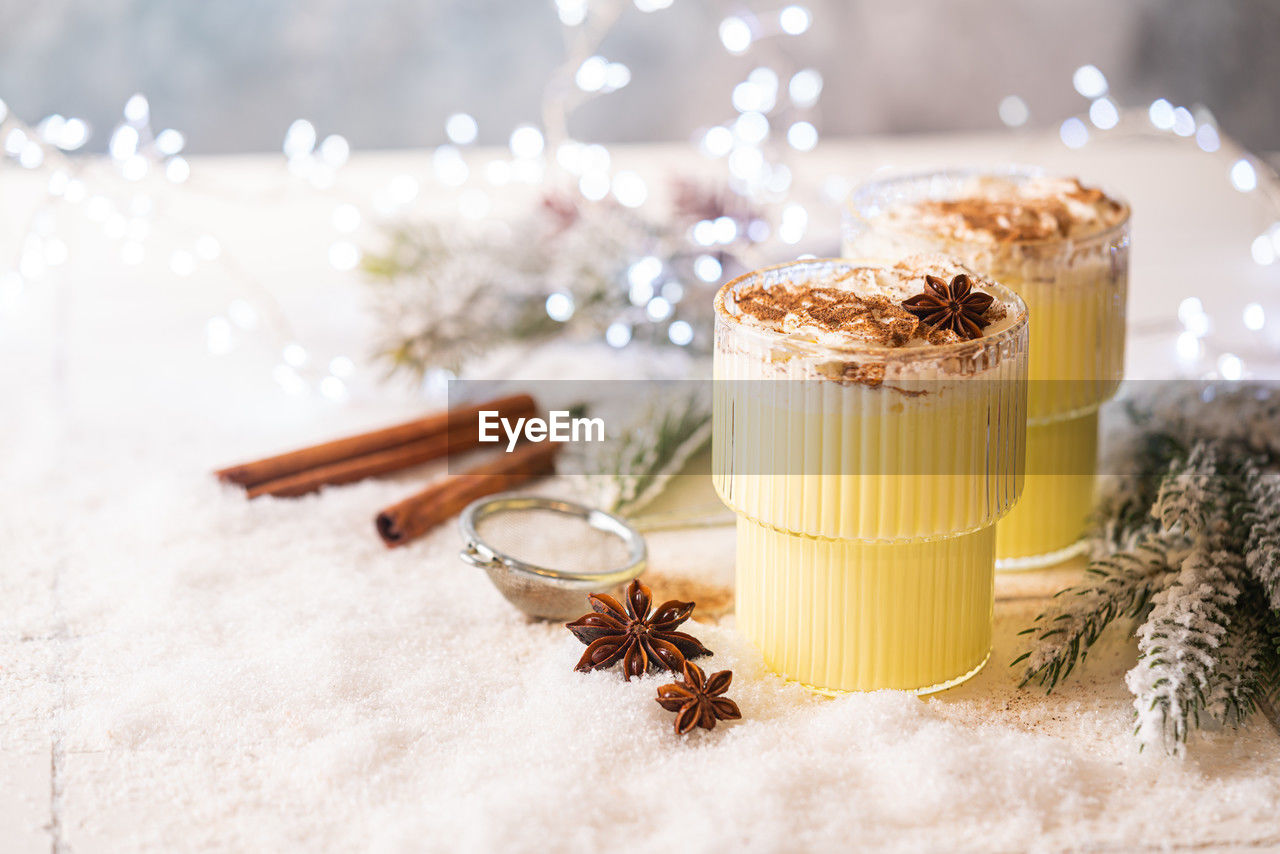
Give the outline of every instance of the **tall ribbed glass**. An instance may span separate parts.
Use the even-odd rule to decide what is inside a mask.
[[[1092,505],[1096,470],[1099,407],[1114,395],[1123,374],[1129,239],[1128,209],[1116,225],[1085,237],[1000,241],[962,240],[936,233],[906,217],[883,215],[897,207],[956,198],[976,178],[997,178],[1023,182],[1039,175],[1029,169],[1000,172],[956,170],[892,178],[867,184],[854,191],[846,217],[843,252],[848,258],[872,264],[919,252],[941,252],[1008,286],[1024,299],[1031,318],[1026,484],[1019,504],[999,525],[997,536],[998,569],[1028,569],[1060,562],[1078,551]]]
[[[989,289],[1016,312],[1003,331],[967,342],[894,348],[851,339],[836,346],[743,323],[733,298],[740,290],[828,280],[854,268],[845,261],[814,260],[757,271],[725,284],[716,299],[713,478],[722,500],[739,516],[735,606],[738,628],[761,649],[770,668],[789,678],[824,691],[903,689],[925,693],[960,682],[982,667],[990,650],[996,520],[1009,511],[1021,490],[1026,418],[1027,327],[1025,307],[1015,294],[999,287]]]

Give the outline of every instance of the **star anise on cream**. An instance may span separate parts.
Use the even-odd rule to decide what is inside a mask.
[[[718,720],[735,720],[741,718],[740,710],[734,701],[723,696],[731,684],[732,672],[727,670],[714,673],[708,677],[695,663],[686,661],[683,668],[683,681],[661,686],[658,690],[656,700],[663,708],[676,713],[674,728],[678,734],[688,733],[696,726],[712,730]]]
[[[710,655],[710,651],[691,635],[675,629],[692,614],[696,603],[671,600],[660,605],[652,614],[652,594],[647,586],[635,579],[625,590],[625,606],[607,594],[590,594],[588,598],[594,611],[565,625],[587,648],[574,669],[582,671],[607,668],[621,660],[626,679],[660,668],[681,672],[687,658]]]
[[[925,323],[941,330],[949,330],[965,339],[974,339],[982,336],[982,329],[990,323],[984,316],[994,299],[990,294],[973,291],[968,275],[961,274],[954,277],[949,285],[944,279],[930,275],[926,276],[926,286],[924,292],[904,300],[902,307]]]

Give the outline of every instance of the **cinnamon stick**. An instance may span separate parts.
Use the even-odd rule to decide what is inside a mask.
[[[338,485],[396,471],[437,459],[473,446],[475,430],[467,426],[453,432],[428,437],[369,454],[324,465],[254,485],[247,488],[247,496],[252,499],[266,495],[278,497],[295,497],[311,493],[327,485]]]
[[[267,458],[218,470],[215,474],[223,481],[242,485],[250,490],[250,497],[263,494],[303,494],[296,492],[277,492],[262,485],[369,456],[385,455],[397,448],[403,449],[401,467],[416,464],[455,451],[466,450],[478,444],[478,413],[482,410],[496,410],[501,417],[514,419],[533,415],[537,405],[529,395],[519,394],[500,398],[435,414],[398,425],[336,440]],[[369,460],[363,467],[352,463],[350,471],[369,470],[365,474],[340,480],[321,480],[319,484],[344,482],[394,470],[381,465],[397,456],[382,456],[382,462]],[[417,443],[421,451],[427,441],[452,434],[458,437],[451,447],[449,443],[430,445],[440,453],[426,457],[411,452],[407,446]]]
[[[456,475],[448,476],[416,494],[380,512],[375,519],[375,527],[388,548],[404,545],[452,517],[476,499],[512,488],[537,477],[553,473],[555,456],[560,446],[554,442],[520,445],[515,451]]]

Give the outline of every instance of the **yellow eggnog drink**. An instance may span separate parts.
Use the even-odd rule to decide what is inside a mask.
[[[1014,293],[940,255],[911,257],[890,267],[859,267],[843,261],[803,261],[750,273],[723,286],[716,300],[714,481],[721,498],[738,516],[736,626],[761,649],[768,666],[784,676],[823,691],[899,689],[928,693],[960,682],[980,669],[990,651],[996,521],[1012,507],[1021,488],[1026,416],[1027,322],[1025,306]]]
[[[998,569],[1025,569],[1057,563],[1077,551],[1092,504],[1097,453],[1099,406],[1114,395],[1123,370],[1129,235],[1129,208],[1098,190],[1083,187],[1076,179],[1043,177],[1029,171],[991,173],[961,170],[899,177],[865,185],[854,191],[846,220],[844,255],[868,263],[916,252],[942,251],[1018,292],[1027,305],[1031,323],[1026,482],[1020,503],[997,527]]]

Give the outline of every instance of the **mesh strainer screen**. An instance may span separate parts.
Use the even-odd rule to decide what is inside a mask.
[[[477,521],[476,532],[485,545],[494,551],[527,563],[548,569],[577,574],[591,574],[620,569],[629,564],[627,546],[619,536],[590,526],[585,520],[547,509],[528,508],[498,510]]]

